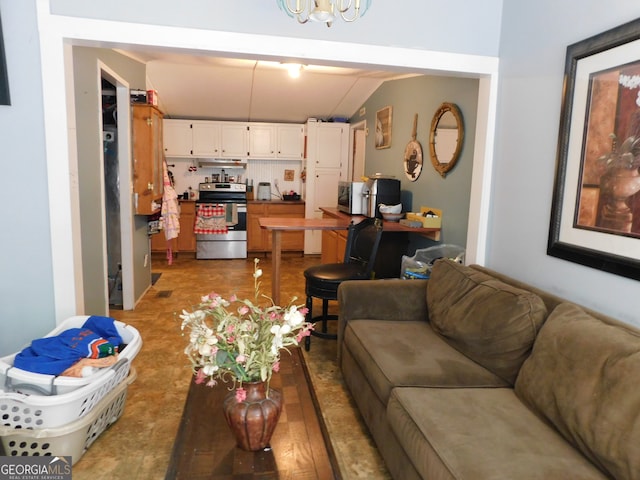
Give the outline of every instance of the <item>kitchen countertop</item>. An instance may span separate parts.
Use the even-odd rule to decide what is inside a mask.
[[[435,241],[440,241],[440,228],[420,228],[410,227],[403,225],[398,222],[392,222],[383,220],[383,231],[392,232],[400,232],[415,233],[431,239]],[[360,215],[349,215],[340,211],[334,207],[321,207],[320,210],[330,216],[337,219],[351,219],[358,222],[367,217]]]
[[[286,200],[288,201],[282,200],[259,200],[253,199],[255,200],[248,200],[248,203],[257,204],[255,203],[274,204],[303,204],[306,202],[303,200],[290,200],[292,201]]]

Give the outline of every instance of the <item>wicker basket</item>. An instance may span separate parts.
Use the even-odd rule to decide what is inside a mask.
[[[24,429],[0,426],[0,437],[5,456],[71,456],[74,465],[91,445],[102,433],[108,427],[120,418],[124,410],[128,386],[136,379],[136,369],[132,369],[128,377],[113,389],[86,415],[81,418],[60,427],[28,430]]]

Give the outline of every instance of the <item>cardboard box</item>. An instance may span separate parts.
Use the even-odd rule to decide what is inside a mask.
[[[420,212],[407,212],[406,217],[408,220],[421,222],[423,228],[441,228],[442,220],[442,210],[430,207],[421,206]]]
[[[147,99],[147,103],[151,105],[156,106],[158,105],[158,94],[156,90],[148,90],[146,91]]]

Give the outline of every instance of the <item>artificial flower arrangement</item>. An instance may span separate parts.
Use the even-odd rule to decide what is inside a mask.
[[[217,385],[217,379],[226,382],[231,380],[236,391],[236,399],[241,402],[246,398],[246,392],[242,387],[243,382],[269,382],[273,372],[279,371],[281,350],[291,346],[298,346],[304,337],[310,335],[314,325],[305,321],[306,307],[293,305],[295,296],[287,307],[276,306],[270,298],[260,293],[262,271],[259,267],[259,258],[254,260],[254,282],[255,302],[245,299],[239,299],[234,295],[227,300],[215,293],[206,294],[193,312],[183,311],[181,316],[182,322],[181,330],[189,329],[189,343],[185,349],[185,353],[191,362],[197,383],[205,383],[209,386]],[[269,300],[272,304],[264,308],[256,303],[261,298]]]

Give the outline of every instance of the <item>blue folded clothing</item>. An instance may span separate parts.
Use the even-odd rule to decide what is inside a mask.
[[[41,374],[58,375],[66,370],[82,358],[101,358],[116,354],[123,341],[117,330],[113,319],[109,317],[91,316],[85,322],[82,328],[73,328],[66,330],[55,336],[41,338],[33,341],[30,346],[24,349],[15,356],[14,363],[15,367],[28,371]]]

